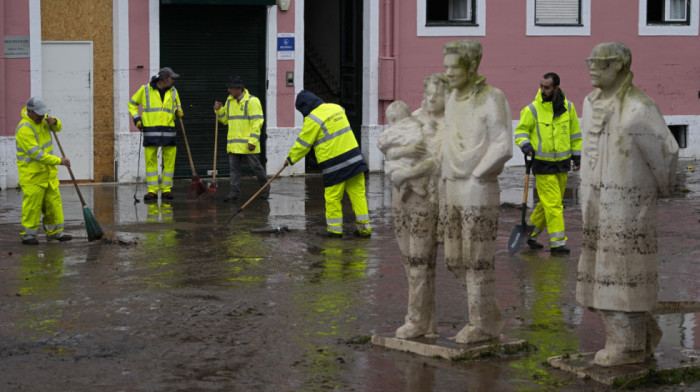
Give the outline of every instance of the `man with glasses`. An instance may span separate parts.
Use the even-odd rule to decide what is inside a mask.
[[[570,250],[566,245],[567,238],[565,231],[562,201],[568,177],[568,173],[571,169],[575,171],[579,169],[581,153],[581,132],[575,107],[565,96],[560,87],[560,77],[555,73],[551,72],[543,75],[535,100],[521,111],[519,123],[515,130],[515,142],[525,155],[533,156],[532,171],[535,175],[539,201],[529,218],[530,223],[536,227],[527,242],[532,249],[540,249],[544,246],[536,241],[536,237],[546,228],[549,234],[550,253],[568,254]]]
[[[586,63],[590,71],[591,83],[596,89],[586,97],[583,108],[584,142],[581,163],[581,177],[580,192],[583,221],[582,253],[579,260],[576,296],[581,305],[596,310],[601,317],[606,331],[605,348],[596,353],[594,362],[602,367],[641,362],[651,356],[661,337],[661,330],[650,312],[657,303],[657,193],[666,194],[674,185],[678,146],[656,104],[643,92],[632,85],[631,56],[629,48],[617,41],[596,45]]]

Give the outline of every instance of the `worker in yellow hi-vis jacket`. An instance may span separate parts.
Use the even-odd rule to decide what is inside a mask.
[[[70,168],[70,160],[65,157],[61,158],[53,154],[53,145],[50,131],[59,132],[62,128],[61,121],[48,115],[48,109],[42,100],[36,97],[28,99],[27,105],[21,112],[21,119],[17,127],[16,134],[17,165],[20,185],[23,193],[22,214],[22,221],[20,233],[23,244],[38,245],[37,237],[39,224],[43,213],[43,225],[48,241],[70,241],[73,237],[63,233],[64,221],[61,196],[58,188],[57,165],[63,165]]]
[[[364,174],[368,169],[343,108],[335,104],[325,103],[313,93],[303,90],[297,96],[295,104],[298,111],[305,117],[302,130],[286,160],[285,165],[292,165],[304,157],[313,146],[317,160],[322,170],[325,192],[327,232],[330,237],[342,237],[342,207],[341,202],[345,192],[348,193],[355,215],[358,237],[371,237],[371,228],[365,192]]]
[[[544,247],[535,240],[536,236],[546,228],[549,234],[549,244],[551,253],[569,254],[570,250],[566,245],[567,237],[565,233],[562,201],[567,181],[568,171],[572,169],[577,172],[580,166],[582,138],[578,118],[574,105],[568,101],[560,87],[560,77],[555,73],[547,73],[541,78],[539,90],[534,101],[522,110],[519,123],[515,130],[515,142],[525,155],[534,155],[532,170],[536,178],[536,186],[540,200],[530,217],[530,223],[536,227],[528,241],[528,245],[535,250]]]

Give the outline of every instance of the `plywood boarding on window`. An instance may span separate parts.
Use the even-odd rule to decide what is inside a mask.
[[[94,83],[93,91],[94,117],[94,177],[96,181],[113,181],[114,175],[113,74],[112,0],[41,0],[42,41],[93,41]]]
[[[535,25],[580,25],[580,0],[535,0]]]

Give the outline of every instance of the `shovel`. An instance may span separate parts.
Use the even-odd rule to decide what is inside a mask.
[[[534,155],[528,161],[528,155],[525,155],[526,172],[524,189],[522,209],[521,225],[516,225],[512,230],[508,244],[508,250],[510,254],[514,254],[520,250],[526,242],[530,235],[535,230],[535,225],[526,225],[525,217],[526,215],[529,187],[529,181],[532,164],[533,163]]]

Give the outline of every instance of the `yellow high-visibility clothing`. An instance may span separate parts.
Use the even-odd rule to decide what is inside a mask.
[[[535,100],[521,111],[519,123],[515,130],[515,144],[521,148],[530,143],[535,151],[535,158],[532,169],[534,174],[553,174],[559,172],[566,172],[570,170],[570,160],[575,159],[580,159],[582,142],[580,126],[574,105],[561,94],[556,98],[564,100],[563,107],[567,110],[555,116],[552,102],[542,102],[541,91],[538,90]]]
[[[544,102],[539,89],[535,100],[521,111],[520,121],[515,130],[515,142],[521,149],[528,144],[532,145],[535,153],[532,169],[536,179],[536,185],[540,200],[530,217],[530,223],[535,226],[535,231],[531,234],[534,238],[546,228],[549,234],[550,247],[557,247],[565,245],[567,240],[563,215],[563,206],[562,201],[566,185],[568,172],[571,168],[571,161],[580,162],[582,139],[578,119],[574,105],[566,99],[560,89],[557,100],[564,100],[556,115],[554,106],[552,102]]]
[[[176,137],[175,122],[177,110],[181,109],[181,104],[178,92],[173,86],[166,91],[162,99],[159,91],[155,86],[155,81],[141,86],[137,92],[132,96],[128,103],[129,112],[133,119],[140,117],[142,122],[144,135],[143,142],[143,147],[152,146],[176,146]],[[138,105],[142,105],[142,113],[138,114]]]
[[[294,145],[290,151],[287,159],[290,164],[294,164],[304,157],[313,145],[316,158],[321,168],[325,187],[334,185],[367,171],[367,167],[362,156],[357,142],[343,108],[335,104],[323,103],[305,117],[302,130]]]
[[[546,226],[549,235],[549,239],[550,247],[555,247],[565,245],[568,238],[565,233],[565,224],[563,216],[563,206],[562,201],[567,181],[567,173],[563,172],[550,175],[536,175],[536,187],[540,199],[529,219],[531,224],[535,226],[534,237],[540,234]]]
[[[159,188],[162,193],[171,191],[173,184],[174,170],[176,154],[176,146],[166,146],[162,147],[154,146],[147,146],[145,149],[145,167],[146,173],[147,191],[158,194]],[[162,157],[163,167],[161,175],[161,181],[159,185],[158,158],[158,151],[159,147],[162,151]]]
[[[356,218],[357,231],[362,235],[367,236],[371,235],[371,229],[365,193],[364,173],[367,168],[358,145],[343,108],[337,104],[322,103],[319,98],[308,92],[299,93],[302,102],[307,99],[316,101],[318,105],[305,116],[302,130],[287,158],[288,163],[293,165],[305,156],[313,145],[317,161],[321,167],[325,189],[327,230],[329,233],[342,234],[342,210],[341,201],[345,191],[349,195]],[[301,100],[297,98],[297,109]]]
[[[343,215],[341,202],[345,192],[347,192],[355,215],[357,229],[360,234],[366,236],[371,234],[371,229],[367,203],[365,195],[365,186],[364,173],[359,174],[338,184],[326,187],[324,192],[326,213],[327,231],[333,233],[342,234]]]
[[[240,100],[229,96],[224,106],[216,112],[219,120],[222,124],[228,124],[227,145],[227,152],[237,154],[256,154],[260,153],[260,145],[261,131],[264,121],[264,117],[262,107],[260,101],[257,97],[250,95],[246,88]],[[254,144],[255,148],[252,152],[248,148],[248,144]]]
[[[53,154],[53,145],[50,130],[58,132],[63,128],[59,119],[51,129],[45,121],[38,123],[34,122],[28,115],[26,106],[21,113],[21,119],[17,127],[15,139],[16,139],[17,163],[19,178],[19,184],[23,190],[22,222],[20,233],[23,240],[36,237],[38,233],[38,227],[43,213],[43,220],[44,230],[49,240],[62,236],[64,221],[56,165],[61,164],[61,158]]]

